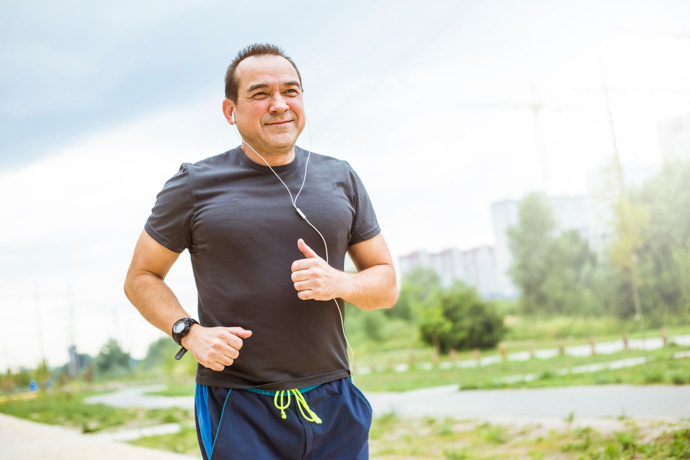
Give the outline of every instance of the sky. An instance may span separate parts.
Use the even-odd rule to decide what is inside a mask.
[[[79,1],[4,1],[0,6],[0,202],[0,311],[9,322],[0,338],[0,369],[35,366],[43,356],[54,366],[67,362],[67,345],[75,343],[79,351],[95,355],[108,337],[114,337],[136,358],[143,358],[149,343],[165,335],[146,322],[124,296],[122,287],[133,249],[158,192],[182,162],[193,162],[234,148],[240,141],[221,114],[224,71],[238,50],[254,41],[280,44],[301,68],[309,126],[297,144],[350,162],[366,184],[394,259],[416,250],[438,251],[452,247],[465,249],[494,243],[490,203],[542,190],[554,195],[587,194],[587,176],[612,162],[614,151],[603,87],[608,87],[616,142],[622,163],[656,167],[662,162],[658,124],[690,112],[690,2],[666,0],[586,0],[578,2],[538,0],[283,2],[164,1],[103,3]],[[184,253],[166,279],[188,311],[195,312],[196,296],[188,255]]]

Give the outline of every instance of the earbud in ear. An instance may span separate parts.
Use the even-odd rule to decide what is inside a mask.
[[[233,123],[236,123],[235,118],[234,111],[232,114],[232,119]]]

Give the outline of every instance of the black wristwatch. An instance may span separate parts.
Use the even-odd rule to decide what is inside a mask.
[[[181,344],[181,340],[189,333],[190,329],[193,324],[200,324],[196,320],[192,318],[186,317],[187,318],[182,318],[175,322],[172,328],[172,338],[181,348],[175,356],[175,359],[178,360],[182,358],[187,351],[187,349]]]

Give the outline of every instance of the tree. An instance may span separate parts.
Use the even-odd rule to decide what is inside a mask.
[[[13,374],[10,368],[8,368],[5,374],[0,376],[0,387],[4,393],[11,393],[15,385],[15,379]]]
[[[403,278],[398,300],[392,309],[385,310],[385,315],[394,318],[400,318],[409,321],[414,319],[418,305],[441,290],[441,284],[439,275],[432,269],[421,267],[416,267]]]
[[[33,378],[39,385],[41,387],[45,388],[47,382],[51,375],[46,359],[43,359],[36,368],[33,372]]]
[[[169,361],[172,356],[174,362],[174,356],[179,348],[171,339],[167,337],[162,337],[149,345],[146,356],[139,364],[139,366],[148,371],[164,371],[167,375],[171,375],[173,370],[174,364]]]
[[[96,369],[101,373],[105,373],[119,370],[121,371],[130,369],[130,355],[123,351],[116,339],[110,338],[107,342],[101,349],[95,360]]]
[[[690,318],[690,285],[688,281],[690,273],[690,213],[686,212],[690,204],[690,190],[687,185],[690,180],[690,162],[667,162],[660,173],[646,181],[641,187],[631,190],[627,202],[619,205],[615,241],[612,250],[612,259],[619,272],[629,280],[634,266],[642,311],[658,325],[663,322],[687,322]],[[634,312],[629,303],[617,302],[616,308],[622,315],[631,316]],[[628,217],[627,227],[624,226],[623,215],[624,211]]]
[[[419,309],[419,321],[418,325],[421,338],[427,344],[432,345],[438,353],[445,353],[452,347],[448,345],[448,336],[452,329],[452,323],[444,314],[443,306],[440,299],[427,299],[426,304]]]
[[[480,299],[475,290],[458,282],[449,289],[441,291],[435,295],[428,297],[421,306],[419,328],[422,340],[431,345],[440,353],[446,353],[452,349],[458,350],[480,348],[492,348],[499,342],[504,332],[503,319],[490,304]]]
[[[594,313],[602,310],[596,281],[604,275],[598,272],[597,259],[588,242],[575,230],[565,231],[559,235],[548,198],[541,194],[532,194],[525,197],[520,205],[518,225],[508,229],[509,244],[514,258],[509,272],[514,281],[521,288],[520,306],[523,313],[562,314],[570,315]]]
[[[546,196],[541,194],[530,194],[525,197],[520,204],[518,225],[507,230],[510,249],[513,255],[513,263],[509,270],[510,275],[517,286],[521,288],[520,304],[522,311],[526,313],[548,310],[549,295],[546,289],[546,281],[551,269],[550,258],[548,253],[556,230],[556,226],[551,207]]]
[[[546,308],[548,312],[557,314],[574,315],[590,314],[596,312],[598,305],[593,287],[597,261],[596,255],[590,250],[588,242],[575,230],[568,230],[548,243],[547,264],[549,270],[543,285],[547,298]]]
[[[14,380],[17,387],[25,388],[29,386],[31,379],[32,381],[31,371],[24,367],[20,367],[16,374],[14,376]]]
[[[178,361],[173,358],[180,348],[169,337],[165,336],[160,338],[149,345],[146,357],[138,363],[139,368],[144,372],[152,372],[156,373],[163,372],[167,377],[182,376],[193,376],[196,372],[196,361],[191,353],[186,353],[184,357]]]
[[[631,299],[625,303],[617,301],[615,311],[617,316],[625,318],[641,313],[641,309],[639,293],[638,254],[644,242],[643,228],[649,220],[647,208],[639,203],[632,202],[626,194],[622,194],[614,204],[614,220],[615,236],[610,244],[610,261],[622,278],[626,280],[630,291],[630,295],[626,295],[620,299]],[[641,316],[636,319],[641,320]]]

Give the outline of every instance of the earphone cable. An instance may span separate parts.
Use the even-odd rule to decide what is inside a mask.
[[[263,156],[258,153],[251,145],[247,143],[239,133],[234,124],[235,131],[245,145],[246,145],[264,162],[283,185],[289,194],[291,203],[293,207],[296,211],[303,219],[321,238],[324,244],[325,250],[325,262],[329,265],[329,255],[327,243],[321,232],[310,222],[306,216],[298,207],[296,202],[306,182],[308,164],[311,154],[311,132],[309,128],[309,148],[305,166],[305,172],[301,186],[294,198],[288,186],[266,160]],[[350,370],[352,380],[354,384],[354,373],[353,369],[355,357],[354,351],[347,337],[344,322],[344,313],[336,298],[333,298],[339,313],[343,335],[345,339],[347,347],[352,355],[350,362]],[[306,124],[309,126],[308,119]]]

